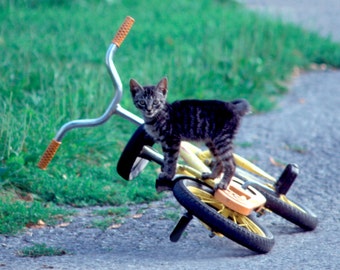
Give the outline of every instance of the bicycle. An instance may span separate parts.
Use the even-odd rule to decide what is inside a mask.
[[[317,225],[317,217],[305,207],[288,199],[286,194],[296,178],[298,174],[297,166],[293,164],[288,165],[279,179],[276,179],[242,157],[234,154],[237,170],[227,190],[214,190],[215,185],[219,178],[215,179],[201,180],[202,172],[208,172],[213,163],[212,157],[209,151],[201,149],[187,142],[182,142],[181,146],[180,155],[185,164],[177,164],[177,174],[171,182],[171,189],[176,199],[187,211],[180,219],[170,235],[170,241],[177,242],[193,217],[197,218],[211,231],[211,235],[225,236],[241,245],[259,253],[268,253],[274,245],[274,238],[272,234],[267,228],[260,224],[258,217],[262,215],[266,208],[301,227],[306,230],[313,230]],[[127,17],[115,35],[106,53],[106,65],[116,92],[109,106],[100,118],[74,120],[65,124],[60,128],[41,158],[38,164],[39,168],[45,169],[56,153],[65,134],[72,129],[84,127],[91,127],[104,124],[114,113],[139,126],[125,147],[117,164],[117,171],[125,180],[132,180],[141,173],[149,161],[162,165],[163,157],[153,148],[154,142],[152,138],[148,136],[143,127],[143,120],[122,107],[119,103],[122,97],[123,89],[119,75],[115,67],[113,60],[115,54],[129,32],[134,22],[133,18]]]

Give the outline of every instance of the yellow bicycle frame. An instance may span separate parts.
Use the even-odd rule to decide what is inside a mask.
[[[217,189],[214,194],[214,199],[219,202],[224,204],[227,207],[243,215],[249,216],[252,211],[256,211],[262,208],[266,201],[265,197],[258,191],[254,188],[249,186],[245,189],[241,186],[245,183],[240,179],[233,177],[231,182],[226,190]],[[180,155],[187,165],[177,165],[177,173],[192,176],[201,180],[202,172],[210,172],[209,167],[203,161],[211,159],[211,155],[209,151],[203,151],[194,145],[187,142],[183,141],[180,148]],[[204,183],[213,188],[214,188],[221,178],[204,180]],[[242,162],[249,166],[250,162],[248,162],[249,164]]]

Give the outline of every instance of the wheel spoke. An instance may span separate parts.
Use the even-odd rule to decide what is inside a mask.
[[[288,199],[285,195],[281,195],[280,198],[281,200],[289,205],[290,205],[302,212],[306,213],[306,211],[296,204]]]
[[[246,216],[240,214],[226,207],[226,206],[214,199],[213,195],[199,188],[192,186],[187,187],[190,191],[192,193],[197,197],[204,203],[209,205],[215,209],[220,214],[225,217],[230,219],[231,220],[236,224],[247,229],[247,230],[257,234],[261,236],[265,237],[265,233],[251,220]]]

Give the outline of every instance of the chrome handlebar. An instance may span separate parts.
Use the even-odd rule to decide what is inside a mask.
[[[116,91],[114,96],[110,104],[102,116],[92,119],[84,119],[74,120],[69,122],[65,124],[59,129],[54,138],[44,153],[38,165],[38,168],[45,169],[54,156],[57,150],[61,143],[61,141],[67,132],[74,128],[91,127],[97,126],[102,124],[106,122],[113,114],[117,114],[121,116],[135,124],[140,125],[144,123],[143,119],[140,118],[123,108],[119,103],[122,97],[123,89],[122,83],[119,75],[114,64],[113,59],[116,52],[127,35],[131,28],[134,22],[134,19],[130,17],[126,17],[125,21],[123,23],[116,34],[109,47],[106,54],[106,65],[114,87]]]

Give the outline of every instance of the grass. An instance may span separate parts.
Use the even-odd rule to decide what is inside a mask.
[[[66,254],[68,253],[64,250],[60,248],[52,247],[50,247],[45,244],[35,244],[35,245],[28,247],[26,247],[18,251],[18,255],[22,257],[30,257],[34,258],[44,256],[61,256]]]
[[[2,191],[0,193],[0,233],[10,235],[17,232],[22,230],[24,227],[39,223],[40,220],[46,223],[46,225],[55,225],[73,212],[67,211],[57,207],[54,204],[42,202],[36,198],[32,197],[31,199],[26,193],[23,197],[23,193],[19,195],[16,193],[19,191],[11,192],[10,190],[6,190],[6,192]],[[14,192],[17,196],[13,196]]]
[[[130,209],[125,206],[121,206],[123,207],[112,207],[107,209],[94,211],[94,214],[105,217],[101,219],[97,219],[92,222],[92,227],[95,227],[104,230],[108,229],[111,226],[115,224],[120,224],[123,222],[123,218],[127,217],[129,213]]]
[[[161,219],[165,219],[170,220],[177,222],[180,218],[181,216],[179,212],[180,211],[169,210],[165,210],[162,214],[162,215]]]
[[[95,214],[103,216],[113,216],[118,218],[127,216],[130,210],[128,207],[124,206],[121,207],[109,208],[108,209],[100,210],[95,211]]]
[[[92,228],[97,228],[103,231],[104,231],[114,224],[122,223],[121,222],[121,220],[113,220],[113,219],[109,217],[105,217],[107,218],[93,220],[92,223]]]
[[[34,213],[36,219],[53,220],[54,211],[62,213],[62,205],[82,206],[93,205],[120,205],[150,201],[159,198],[154,189],[158,166],[150,165],[136,181],[126,182],[114,171],[119,155],[135,127],[114,116],[106,125],[90,129],[75,130],[67,134],[56,156],[46,171],[40,171],[35,165],[60,126],[73,119],[98,117],[104,112],[112,97],[112,87],[104,62],[105,52],[115,32],[127,14],[135,17],[136,23],[115,58],[124,88],[128,90],[128,80],[132,77],[145,84],[158,82],[161,77],[166,75],[170,81],[169,99],[198,98],[214,98],[226,100],[241,97],[247,98],[257,112],[264,112],[273,108],[277,99],[286,91],[285,85],[294,68],[307,69],[312,63],[340,67],[340,46],[329,39],[303,30],[293,25],[271,20],[247,10],[232,1],[158,1],[118,1],[80,0],[74,1],[2,0],[0,4],[0,48],[2,55],[0,66],[0,206],[2,233],[15,232],[32,220],[30,214]],[[121,103],[126,108],[136,113],[128,93],[125,94]],[[17,192],[33,195],[33,202],[27,202],[16,197]],[[19,207],[24,218],[19,222],[14,211]]]

